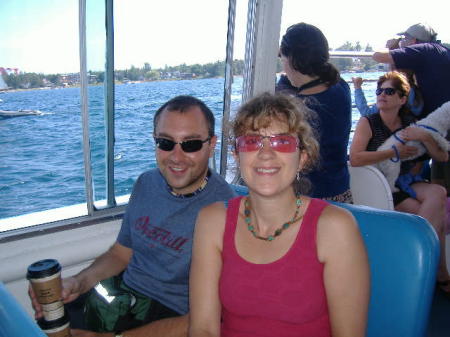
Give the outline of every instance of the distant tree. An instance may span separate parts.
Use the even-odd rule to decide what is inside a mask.
[[[47,75],[46,78],[48,81],[55,85],[59,85],[61,84],[60,79],[60,75],[58,74],[50,74],[52,75]]]
[[[130,69],[127,72],[127,78],[131,81],[135,81],[139,80],[140,76],[140,72],[138,68],[137,68],[132,65]]]
[[[365,48],[365,51],[368,52],[372,52],[373,50],[373,49],[368,43]]]
[[[147,80],[153,81],[161,79],[161,75],[159,71],[155,70],[151,70],[144,74],[144,78]]]
[[[14,74],[9,74],[11,75],[5,75],[4,77],[5,83],[6,83],[8,87],[16,89],[17,87],[18,89],[20,84],[19,80],[19,76]]]

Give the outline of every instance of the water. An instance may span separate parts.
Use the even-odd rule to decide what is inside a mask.
[[[79,88],[56,89],[7,92],[0,94],[0,110],[30,109],[43,111],[42,115],[7,118],[0,118],[0,219],[85,202],[84,172]],[[223,105],[223,78],[210,79],[138,83],[116,86],[115,123],[115,192],[117,196],[131,193],[132,186],[139,173],[156,166],[152,136],[151,138],[153,114],[162,104],[172,97],[181,94],[193,95],[203,100],[214,112],[216,119],[216,134],[221,135],[221,117]],[[105,137],[104,116],[104,90],[102,86],[91,86],[89,90],[90,141],[95,200],[105,199],[105,154],[104,141]],[[240,103],[242,83],[242,77],[236,77],[233,86],[231,111],[235,111]],[[363,85],[368,103],[374,102],[375,81]],[[348,81],[355,75],[375,80],[381,73],[345,74],[341,75]],[[359,117],[359,113],[354,108],[353,115],[353,130]],[[215,163],[219,164],[219,154],[217,150]]]

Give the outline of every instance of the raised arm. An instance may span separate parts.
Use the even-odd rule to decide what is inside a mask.
[[[370,273],[366,250],[356,222],[351,214],[347,211],[338,207],[330,205],[323,212],[318,221],[317,246],[319,259],[324,265],[324,281],[329,311],[331,328],[333,337],[361,337],[365,336],[369,300],[370,296]]]
[[[390,64],[388,65],[394,66],[394,61],[389,51],[384,51],[386,52],[375,52],[372,56],[373,60],[379,63]]]
[[[190,277],[190,288],[189,292],[190,306],[190,317],[189,336],[194,337],[220,337],[220,330],[221,304],[219,297],[219,282],[222,265],[222,260],[221,256],[223,235],[224,231],[226,210],[223,203],[215,203],[201,210],[197,219],[194,238]]]
[[[363,79],[360,77],[352,77],[352,81],[354,86],[354,90],[355,104],[361,115],[361,116],[365,116],[378,112],[378,108],[375,104],[371,106],[368,105],[363,90],[362,92],[362,87]]]

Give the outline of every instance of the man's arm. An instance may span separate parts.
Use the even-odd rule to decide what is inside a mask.
[[[63,289],[62,292],[62,298],[65,304],[66,303],[73,301],[80,295],[88,291],[96,285],[100,281],[118,274],[126,268],[132,255],[132,249],[124,246],[116,242],[108,251],[101,255],[88,267],[73,277],[69,277],[62,280]],[[35,318],[37,319],[43,317],[43,312],[42,307],[39,303],[31,287],[29,287],[29,294],[35,313]]]
[[[98,257],[91,265],[74,276],[78,284],[78,289],[79,294],[85,293],[95,286],[100,281],[120,273],[127,267],[132,255],[132,249],[115,242],[111,248],[106,252]],[[63,290],[63,299],[67,295]]]
[[[150,336],[155,337],[186,337],[188,329],[188,315],[184,315],[184,316],[162,319],[142,326],[137,328],[125,331],[122,333],[123,337],[146,337]],[[73,329],[71,332],[71,337],[114,337],[115,333],[98,333],[82,330]]]
[[[373,60],[377,62],[378,63],[382,63],[386,64],[395,65],[394,62],[394,61],[391,55],[388,51],[384,52],[375,52],[372,56]]]

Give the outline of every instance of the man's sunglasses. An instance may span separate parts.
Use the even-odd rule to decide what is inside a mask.
[[[175,142],[169,139],[163,138],[154,138],[158,149],[165,151],[172,151],[177,143],[178,144],[179,144],[184,152],[189,153],[200,151],[203,146],[203,144],[211,140],[211,137],[206,138],[208,139],[202,140],[197,139],[193,140],[189,140],[181,142]]]
[[[395,94],[397,90],[393,88],[389,87],[385,87],[387,88],[377,88],[376,91],[376,95],[378,96],[382,94],[384,92],[386,95],[391,96]]]
[[[291,135],[274,135],[270,136],[254,135],[244,135],[236,138],[236,148],[237,152],[250,152],[260,150],[263,146],[263,139],[269,139],[270,147],[274,150],[280,152],[286,153],[295,152],[299,145],[299,139]]]

